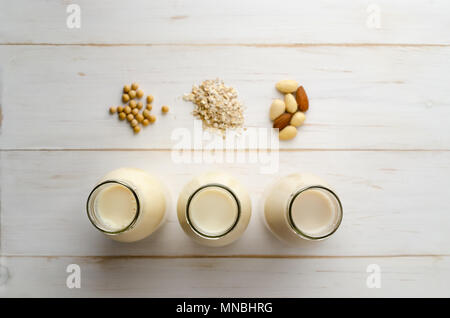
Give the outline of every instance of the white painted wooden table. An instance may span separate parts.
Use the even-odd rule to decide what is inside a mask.
[[[59,297],[100,296],[259,296],[320,297],[343,296],[450,296],[450,2],[444,0],[384,1],[275,1],[212,0],[173,1],[70,1],[0,1],[0,36],[1,98],[0,153],[1,195],[0,296],[55,296]],[[174,164],[171,160],[171,131],[178,127],[192,128],[191,105],[180,98],[195,83],[218,76],[236,88],[247,107],[246,126],[269,127],[268,106],[277,93],[273,86],[278,79],[296,78],[308,89],[311,107],[306,123],[295,140],[281,144],[279,172],[275,175],[261,175],[256,164]],[[135,244],[120,244],[106,239],[90,225],[83,206],[93,184],[107,171],[126,165],[142,168],[161,177],[171,189],[172,200],[167,223],[153,236]],[[344,221],[338,232],[329,240],[290,248],[277,241],[264,227],[261,216],[262,192],[277,176],[297,171],[312,172],[325,178],[340,195],[344,205]],[[217,167],[230,170],[251,190],[254,208],[249,228],[238,242],[223,248],[204,248],[187,239],[178,224],[173,204],[182,185],[195,174]],[[119,103],[121,85],[137,80],[146,91],[156,95],[155,105],[170,104],[172,112],[137,136],[107,113],[107,106]],[[73,2],[81,6],[81,29],[66,28],[66,7]],[[81,289],[66,288],[66,266],[73,263],[81,266]],[[381,289],[366,287],[368,264],[378,264],[381,269]],[[381,28],[375,28],[378,11]]]

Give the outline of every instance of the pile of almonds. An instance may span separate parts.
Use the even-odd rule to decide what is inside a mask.
[[[141,99],[144,95],[143,89],[139,89],[138,83],[133,83],[130,85],[125,85],[123,89],[122,101],[126,105],[117,107],[111,106],[108,111],[112,114],[117,112],[119,120],[123,120],[127,119],[133,130],[135,134],[139,133],[141,129],[140,125],[147,126],[151,123],[153,123],[156,121],[156,117],[149,112],[152,110],[152,103],[154,99],[153,95],[148,95],[146,99],[146,106],[143,110],[143,104],[140,100],[137,103],[135,99]],[[169,110],[168,106],[162,106],[161,111],[166,114]],[[128,101],[128,105],[126,104]]]
[[[309,101],[303,86],[301,86],[294,80],[283,80],[276,83],[277,90],[284,94],[284,100],[278,99],[273,100],[270,110],[270,118],[273,122],[273,128],[279,128],[279,140],[289,140],[294,138],[297,134],[297,127],[301,126],[305,119],[305,113],[309,107]],[[295,93],[295,98],[293,94],[293,93]]]

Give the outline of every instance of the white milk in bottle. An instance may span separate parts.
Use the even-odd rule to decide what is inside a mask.
[[[209,246],[223,246],[231,243],[240,237],[247,227],[251,214],[251,202],[247,191],[236,179],[223,172],[210,172],[205,174],[198,176],[186,184],[179,196],[177,207],[177,211],[179,222],[185,233],[198,243]]]
[[[282,240],[291,243],[299,243],[302,239],[313,240],[319,240],[327,238],[337,230],[342,220],[343,212],[340,200],[333,190],[321,179],[314,175],[301,173],[303,174],[293,174],[282,178],[272,186],[265,199],[264,212],[266,224],[273,234]]]
[[[163,223],[166,210],[166,191],[162,183],[156,178],[142,170],[133,168],[121,168],[110,172],[102,178],[89,195],[87,202],[87,208],[88,216],[93,225],[111,239],[124,242],[131,242],[140,240],[148,236],[152,233]]]

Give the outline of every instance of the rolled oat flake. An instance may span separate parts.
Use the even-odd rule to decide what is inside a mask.
[[[236,91],[233,87],[225,85],[223,81],[219,79],[213,80],[204,80],[199,86],[193,85],[191,93],[185,94],[183,99],[186,101],[191,101],[195,105],[193,113],[194,116],[202,120],[204,128],[207,128],[218,131],[225,135],[227,129],[239,129],[243,127],[244,121],[244,117],[243,113],[244,109],[243,104],[238,100],[238,96]]]

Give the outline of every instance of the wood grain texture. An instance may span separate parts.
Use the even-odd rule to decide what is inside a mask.
[[[171,138],[175,128],[193,129],[192,104],[182,100],[183,94],[189,92],[193,84],[199,84],[203,79],[219,77],[238,89],[239,96],[246,106],[246,127],[272,127],[268,115],[271,100],[282,96],[273,88],[276,81],[285,78],[296,78],[305,86],[310,99],[310,107],[305,124],[293,141],[279,143],[282,149],[424,149],[429,150],[450,149],[450,91],[446,88],[450,78],[450,48],[344,47],[280,48],[221,47],[2,47],[0,58],[5,61],[4,74],[3,119],[0,143],[1,149],[133,148],[156,149],[170,149],[175,143]],[[126,124],[109,115],[108,106],[119,104],[122,85],[137,80],[146,93],[155,95],[154,112],[158,117],[158,122],[135,137]],[[171,113],[160,117],[160,107],[164,104],[171,105]]]
[[[450,278],[450,257],[417,258],[413,257],[401,258],[329,259],[294,259],[290,260],[270,259],[176,259],[166,260],[144,259],[92,259],[68,257],[44,258],[16,257],[4,257],[2,261],[3,266],[8,269],[8,279],[0,288],[0,296],[41,297],[203,297],[400,297],[449,297],[450,293],[447,284]],[[66,267],[70,264],[79,264],[81,271],[81,289],[66,288]],[[381,288],[367,288],[366,281],[369,274],[366,270],[369,264],[378,264],[381,270]]]
[[[450,203],[446,198],[450,184],[448,177],[450,170],[450,152],[298,152],[280,153],[278,169],[274,175],[260,174],[261,163],[225,164],[177,164],[172,161],[171,153],[158,151],[142,152],[66,151],[60,152],[48,151],[1,152],[2,171],[1,188],[3,239],[3,252],[8,255],[73,255],[77,256],[116,255],[270,255],[375,256],[398,255],[450,255],[450,237],[448,233]],[[157,232],[146,240],[132,244],[122,244],[109,240],[91,226],[85,213],[85,203],[90,190],[104,173],[122,166],[140,167],[161,178],[170,189],[171,197],[169,203],[167,223]],[[342,226],[331,239],[321,242],[307,242],[297,247],[289,247],[280,242],[265,228],[262,218],[263,193],[278,177],[300,171],[314,173],[322,177],[333,186],[343,202],[344,218]],[[225,248],[209,248],[198,245],[190,240],[180,228],[174,207],[181,187],[197,174],[211,169],[223,169],[236,176],[250,190],[253,206],[253,213],[249,227],[240,240]]]
[[[233,0],[103,1],[76,0],[81,7],[82,29],[67,29],[66,24],[68,1],[60,0],[0,1],[0,296],[115,297],[202,297],[241,297],[424,296],[449,297],[450,257],[448,226],[450,220],[448,195],[450,168],[450,63],[450,2],[443,0],[375,1],[380,11],[381,29],[367,27],[369,2],[320,0],[245,1]],[[175,164],[170,151],[175,142],[170,135],[178,128],[193,129],[192,105],[181,100],[181,96],[204,79],[219,77],[237,88],[246,106],[247,127],[269,127],[268,110],[272,98],[280,97],[273,87],[278,79],[295,78],[306,88],[312,106],[296,140],[282,144],[276,174],[260,174],[265,161],[247,162],[253,151],[244,152],[247,163]],[[140,167],[164,179],[171,193],[168,222],[150,238],[135,244],[120,244],[106,239],[89,224],[83,207],[91,187],[106,171],[123,166]],[[263,191],[277,176],[300,171],[315,173],[327,180],[341,197],[344,207],[344,224],[331,239],[290,248],[275,239],[264,226],[261,214]],[[240,240],[227,247],[216,249],[202,247],[189,240],[178,225],[173,205],[183,184],[198,173],[215,168],[225,169],[236,175],[251,191],[254,211],[249,227]],[[109,106],[118,104],[122,85],[137,80],[146,91],[155,95],[155,114],[163,103],[171,106],[171,113],[137,136],[106,112]],[[78,263],[82,270],[82,289],[72,291],[65,286],[67,264]],[[379,264],[382,271],[382,289],[366,288],[368,264]]]
[[[66,27],[66,7],[71,3],[63,0],[54,1],[36,0],[31,3],[25,0],[16,0],[11,2],[0,2],[0,43],[69,43],[106,44],[110,43],[135,44],[149,43],[156,44],[182,44],[209,43],[232,44],[250,43],[263,44],[329,43],[348,44],[356,43],[411,44],[450,44],[449,2],[444,0],[432,1],[421,0],[399,1],[379,0],[373,3],[364,0],[335,2],[331,0],[308,1],[290,0],[270,0],[256,1],[227,0],[149,1],[141,0],[129,1],[125,4],[121,1],[97,1],[79,0],[75,3],[81,6],[81,29],[70,29]],[[377,4],[380,14],[380,29],[368,28],[366,22],[370,14],[374,12],[368,5]]]

